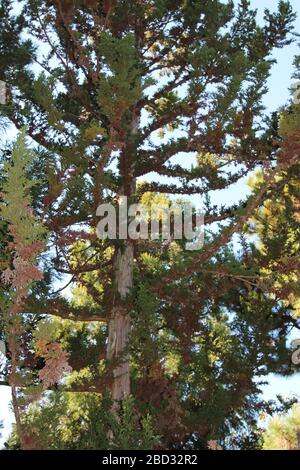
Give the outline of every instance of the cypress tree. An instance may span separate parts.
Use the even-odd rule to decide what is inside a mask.
[[[33,167],[33,176],[40,175],[37,186],[32,189],[34,209],[49,231],[49,250],[45,259],[46,279],[35,284],[22,311],[30,314],[51,316],[57,329],[46,338],[41,322],[32,341],[37,355],[46,362],[34,379],[35,384],[45,376],[48,355],[55,348],[73,370],[67,382],[63,384],[64,390],[104,394],[109,390],[112,401],[113,419],[127,409],[131,393],[139,403],[139,414],[146,407],[153,413],[157,433],[165,446],[190,446],[194,438],[200,446],[201,439],[218,438],[228,420],[234,423],[233,410],[241,407],[245,397],[256,397],[257,389],[252,380],[259,363],[257,350],[280,347],[284,354],[274,362],[280,368],[287,352],[282,338],[278,336],[271,345],[267,341],[275,327],[273,323],[264,324],[265,312],[274,310],[274,302],[261,292],[252,249],[245,246],[241,256],[234,255],[229,243],[274,189],[277,173],[294,164],[292,159],[280,160],[276,169],[272,163],[277,160],[278,146],[262,128],[263,112],[262,100],[272,64],[271,52],[290,43],[294,15],[288,1],[280,1],[276,12],[265,11],[264,26],[259,25],[248,0],[242,0],[237,7],[232,1],[169,0],[75,1],[24,1],[21,14],[15,13],[12,0],[1,0],[0,5],[0,78],[7,83],[7,100],[0,110],[19,130],[25,126],[39,157]],[[184,243],[125,239],[99,240],[96,233],[98,205],[106,203],[117,205],[124,195],[130,203],[155,199],[159,201],[194,195],[206,200],[206,228],[218,223],[218,228],[209,231],[201,251],[185,251]],[[229,188],[258,166],[262,168],[263,180],[248,199],[228,207],[210,204],[211,192]],[[74,287],[71,298],[52,286],[55,276]],[[246,348],[251,367],[243,366],[242,349]],[[226,311],[236,312],[237,318],[233,324],[226,316]],[[51,389],[60,379],[41,381]],[[221,378],[213,361],[222,362]],[[224,402],[224,391],[229,383],[232,387]],[[232,340],[239,331],[241,341]],[[65,356],[59,342],[69,351]],[[84,356],[75,351],[79,344]],[[114,431],[109,434],[111,440],[117,437]],[[219,402],[224,407],[218,416]]]

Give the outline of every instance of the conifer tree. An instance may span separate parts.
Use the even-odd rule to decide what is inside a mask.
[[[247,0],[234,7],[234,2],[208,1],[131,0],[115,1],[25,1],[21,14],[15,14],[11,0],[1,0],[0,5],[0,76],[7,84],[7,100],[0,110],[19,130],[25,126],[39,156],[32,173],[41,177],[32,190],[34,209],[47,227],[51,248],[47,253],[46,280],[36,283],[23,310],[32,315],[51,315],[38,324],[32,343],[38,357],[46,360],[50,344],[63,344],[72,371],[61,390],[101,394],[110,391],[115,414],[122,413],[122,402],[132,394],[139,404],[139,414],[146,408],[154,415],[155,428],[163,446],[201,446],[201,439],[220,439],[221,434],[241,424],[234,412],[248,402],[245,412],[251,422],[258,408],[256,386],[252,378],[264,366],[262,374],[285,367],[288,352],[276,322],[266,320],[277,305],[279,317],[286,312],[261,289],[253,249],[245,245],[240,256],[234,255],[229,242],[277,186],[276,174],[295,164],[296,156],[284,158],[267,132],[262,132],[263,107],[261,103],[272,63],[271,52],[290,43],[294,15],[288,2],[280,1],[276,12],[265,11],[264,25],[260,27]],[[96,208],[103,202],[117,205],[123,195],[132,202],[167,197],[196,195],[206,199],[206,227],[219,222],[217,230],[209,231],[202,251],[188,252],[180,242],[117,240],[98,240]],[[249,199],[228,207],[216,207],[208,201],[212,192],[228,188],[258,166],[262,167],[263,179]],[[71,298],[54,291],[53,280],[56,275],[73,287]],[[53,337],[44,339],[45,325],[54,324]],[[59,381],[58,377],[45,383],[51,389]],[[229,311],[237,315],[232,323],[225,313]]]
[[[300,413],[299,404],[295,404],[292,409],[288,414],[284,414],[277,416],[271,420],[264,434],[264,450],[299,450],[300,446]]]
[[[9,358],[8,378],[12,393],[12,404],[16,422],[16,426],[22,447],[26,449],[27,444],[21,420],[21,409],[18,397],[18,388],[25,386],[28,379],[21,369],[26,355],[26,336],[28,332],[26,322],[23,317],[24,309],[24,302],[29,292],[32,283],[41,279],[42,274],[36,265],[36,257],[42,250],[44,246],[43,241],[45,230],[35,217],[31,209],[31,201],[29,193],[31,182],[26,176],[26,172],[32,159],[32,154],[26,147],[24,130],[22,130],[12,152],[11,161],[4,166],[6,177],[2,190],[0,208],[1,221],[7,224],[8,237],[5,247],[6,256],[2,261],[1,283],[5,288],[1,308],[4,337],[6,341]],[[5,270],[3,265],[6,261]]]

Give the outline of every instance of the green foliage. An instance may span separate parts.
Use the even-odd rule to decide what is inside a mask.
[[[300,441],[300,409],[299,404],[295,404],[289,413],[284,415],[279,416],[275,416],[270,422],[263,436],[264,442],[263,446],[264,450],[295,450],[299,449]]]
[[[97,53],[102,56],[107,68],[107,73],[100,76],[99,80],[98,97],[99,105],[102,111],[111,121],[117,125],[116,119],[119,121],[128,110],[141,96],[142,91],[139,76],[138,64],[135,46],[135,39],[134,35],[130,33],[121,38],[114,37],[107,33],[105,33],[100,36],[97,48]]]
[[[24,423],[28,430],[28,437],[31,441],[33,448],[45,450],[49,449],[86,450],[104,450],[140,449],[151,450],[159,443],[159,438],[155,436],[150,415],[143,416],[137,415],[134,406],[134,400],[130,398],[122,403],[122,408],[119,421],[111,411],[112,403],[110,399],[91,393],[83,393],[79,394],[51,392],[47,394],[39,405],[35,404],[31,406],[28,412],[24,417]],[[12,433],[5,447],[12,450],[20,447],[16,435]],[[113,430],[113,440],[109,439],[107,432],[108,428]],[[45,419],[49,426],[45,428]]]
[[[300,126],[300,120],[299,105],[294,105],[288,110],[283,110],[281,114],[280,125],[279,132],[282,137],[287,138],[292,135],[295,131],[299,130]]]
[[[0,214],[2,219],[10,226],[14,227],[12,234],[16,243],[19,243],[25,246],[29,245],[36,241],[44,238],[45,234],[45,228],[39,223],[34,215],[30,210],[31,204],[30,188],[37,183],[28,179],[28,171],[34,157],[33,153],[27,148],[25,140],[25,128],[20,134],[14,146],[11,158],[11,162],[7,162],[4,166],[4,171],[7,176],[2,188],[2,197],[1,210]]]

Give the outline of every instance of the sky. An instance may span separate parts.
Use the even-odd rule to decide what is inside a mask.
[[[268,84],[268,92],[264,99],[266,110],[269,114],[287,103],[291,96],[289,89],[295,81],[292,79],[293,71],[293,62],[295,55],[300,54],[300,50],[297,43],[286,47],[282,50],[276,51],[273,56],[276,60],[278,64],[273,65],[272,72]],[[278,394],[285,396],[298,395],[300,399],[300,374],[298,373],[291,377],[285,378],[273,374],[268,377],[269,384],[263,387],[264,399],[275,399]],[[13,420],[12,414],[10,408],[10,390],[8,387],[0,386],[0,421],[3,421],[4,427],[0,441],[0,446],[9,434]],[[219,193],[218,198],[225,204],[229,204],[238,201],[246,195],[249,190],[245,179],[234,186],[229,192],[222,194]],[[263,12],[266,7],[272,10],[276,9],[278,2],[277,0],[251,0],[251,6],[258,9],[258,15],[259,21],[263,19]],[[296,32],[300,32],[300,0],[289,0],[298,16],[295,25]],[[293,332],[292,338],[300,338],[300,333]]]

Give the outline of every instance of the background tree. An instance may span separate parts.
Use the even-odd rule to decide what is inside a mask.
[[[270,422],[264,434],[264,444],[263,448],[266,450],[295,450],[299,449],[300,445],[300,413],[299,404],[295,404],[292,409],[290,413],[275,417]]]

